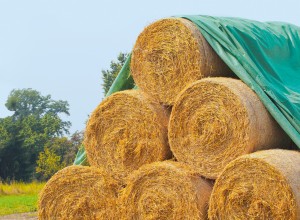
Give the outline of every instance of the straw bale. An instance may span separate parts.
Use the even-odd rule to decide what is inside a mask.
[[[119,189],[118,183],[104,171],[94,167],[78,166],[69,166],[56,173],[46,184],[39,196],[38,207],[38,217],[42,220],[54,220],[52,219],[67,220],[71,219],[78,220],[112,219],[113,219],[116,214],[116,203],[117,193]]]
[[[132,90],[115,93],[104,100],[93,112],[87,124],[84,143],[86,150],[89,163],[94,166],[103,168],[114,175],[117,178],[121,180],[134,170],[138,169],[142,165],[156,161],[160,161],[171,158],[171,154],[168,143],[167,136],[167,130],[169,114],[162,106],[143,95],[138,91]]]
[[[200,173],[207,178],[215,179],[226,165],[231,161],[241,155],[264,149],[288,147],[292,142],[285,133],[267,111],[255,93],[241,81],[230,78],[217,77],[211,78],[203,79],[193,83],[184,90],[178,97],[171,113],[169,127],[169,142],[172,151],[177,160],[189,164]]]
[[[251,220],[255,219],[290,220],[300,219],[300,152],[279,149],[269,150],[261,151],[251,154],[242,156],[228,164],[216,181],[210,201],[209,210],[209,219],[230,219]]]
[[[132,52],[131,69],[131,73],[135,82],[140,89],[166,105],[173,105],[176,95],[187,85],[204,77],[211,76],[223,76],[232,75],[231,71],[214,51],[204,38],[195,24],[188,20],[180,18],[167,18],[155,22],[146,27],[138,37]]]
[[[166,161],[162,162],[157,162],[143,166],[128,177],[127,186],[122,190],[118,199],[118,204],[120,208],[120,219],[126,219],[130,220],[134,219],[153,220],[164,220],[199,219],[207,219],[208,200],[212,189],[212,184],[200,176],[188,167],[177,162]]]

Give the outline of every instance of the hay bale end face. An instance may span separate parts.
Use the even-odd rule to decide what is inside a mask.
[[[168,111],[158,104],[147,98],[138,91],[133,90],[115,93],[104,100],[93,112],[87,124],[84,143],[86,150],[89,163],[94,166],[103,168],[114,175],[117,179],[122,179],[134,170],[138,169],[141,165],[157,161],[161,161],[170,158],[171,154],[168,143],[167,136],[167,128],[169,116]]]
[[[184,90],[178,97],[171,113],[169,125],[169,142],[172,151],[177,160],[188,164],[204,176],[208,178],[215,179],[229,162],[241,155],[264,149],[284,147],[288,147],[291,143],[289,138],[267,111],[255,93],[241,81],[235,79],[218,77],[203,79],[193,83]]]
[[[118,203],[121,208],[120,211],[120,219],[131,219],[158,220],[203,219],[207,219],[207,214],[208,202],[212,187],[210,183],[203,179],[191,169],[182,164],[176,162],[164,161],[145,165],[131,175],[127,181],[127,185],[122,191],[118,200]]]
[[[273,150],[261,151],[251,154],[242,156],[228,164],[220,176],[216,181],[210,201],[209,212],[209,219],[213,220],[222,219],[237,219],[246,220],[250,219],[295,220],[300,218],[300,183],[299,179],[300,169],[300,153],[295,151],[283,150]]]
[[[56,173],[47,183],[39,195],[38,208],[38,217],[42,220],[49,220],[58,219],[63,220],[76,219],[85,220],[108,219],[113,219],[117,212],[116,203],[117,193],[119,189],[118,183],[105,172],[104,171],[93,167],[77,166],[70,166]]]
[[[177,94],[186,86],[192,82],[208,76],[222,76],[233,75],[229,69],[213,50],[203,37],[195,24],[188,20],[180,18],[166,18],[153,23],[145,28],[138,38],[133,49],[131,64],[131,73],[137,86],[146,93],[153,97],[160,102],[167,105],[173,105]]]

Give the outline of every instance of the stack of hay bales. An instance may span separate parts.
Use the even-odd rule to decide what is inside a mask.
[[[92,219],[284,219],[300,219],[300,184],[295,176],[300,173],[300,154],[289,150],[266,150],[276,148],[289,148],[292,142],[268,112],[254,92],[235,76],[209,45],[192,22],[179,18],[161,19],[146,27],[137,40],[132,53],[131,72],[138,89],[134,90],[118,92],[104,99],[94,111],[87,124],[84,143],[90,167],[70,166],[59,172],[52,177],[41,194],[39,204],[39,215],[41,219]],[[252,154],[250,153],[260,150],[265,150]]]

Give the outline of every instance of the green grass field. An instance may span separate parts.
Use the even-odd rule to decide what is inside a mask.
[[[46,183],[40,183],[35,182],[31,183],[20,183],[4,184],[0,183],[0,216],[3,215],[7,215],[17,213],[29,212],[33,212],[37,210],[37,204],[38,194],[45,184]]]

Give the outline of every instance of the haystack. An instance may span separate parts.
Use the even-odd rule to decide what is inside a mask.
[[[113,179],[105,172],[99,169],[93,167],[77,166],[69,166],[58,172],[49,180],[39,196],[38,209],[38,217],[42,220],[49,220],[58,219],[63,220],[76,219],[85,220],[108,219],[113,219],[116,214],[116,203],[117,191],[119,190],[117,182]]]
[[[169,116],[168,112],[161,106],[142,95],[138,90],[125,91],[118,92],[105,99],[93,112],[87,124],[84,143],[86,150],[89,163],[94,166],[103,168],[121,180],[134,170],[138,169],[141,165],[157,161],[161,161],[170,158],[171,156],[167,138],[167,127]]]
[[[289,138],[267,111],[255,93],[240,80],[219,77],[203,79],[193,83],[183,91],[178,97],[171,113],[169,127],[169,142],[172,151],[177,160],[186,163],[190,165],[205,177],[213,179],[217,178],[222,169],[231,161],[241,155],[264,149],[288,147],[291,143]]]
[[[227,165],[225,169],[217,180],[214,187],[210,201],[209,212],[209,217],[211,220],[216,219],[239,219],[243,220],[254,219],[292,220],[300,219],[300,181],[299,177],[300,171],[300,153],[295,151],[283,150],[272,150],[262,151],[240,157]]]
[[[120,219],[133,219],[154,220],[156,219],[163,220],[198,219],[207,219],[207,214],[208,202],[212,187],[210,183],[206,180],[202,178],[192,170],[184,165],[177,162],[163,161],[145,165],[131,175],[128,179],[127,185],[123,190],[118,200],[118,203],[121,208],[120,215],[121,213]]]
[[[173,105],[176,95],[187,85],[204,77],[213,76],[223,76],[232,75],[229,69],[218,56],[204,38],[195,24],[188,20],[180,18],[166,18],[153,23],[146,27],[138,37],[132,52],[131,67],[131,72],[135,82],[140,89],[166,105]]]

